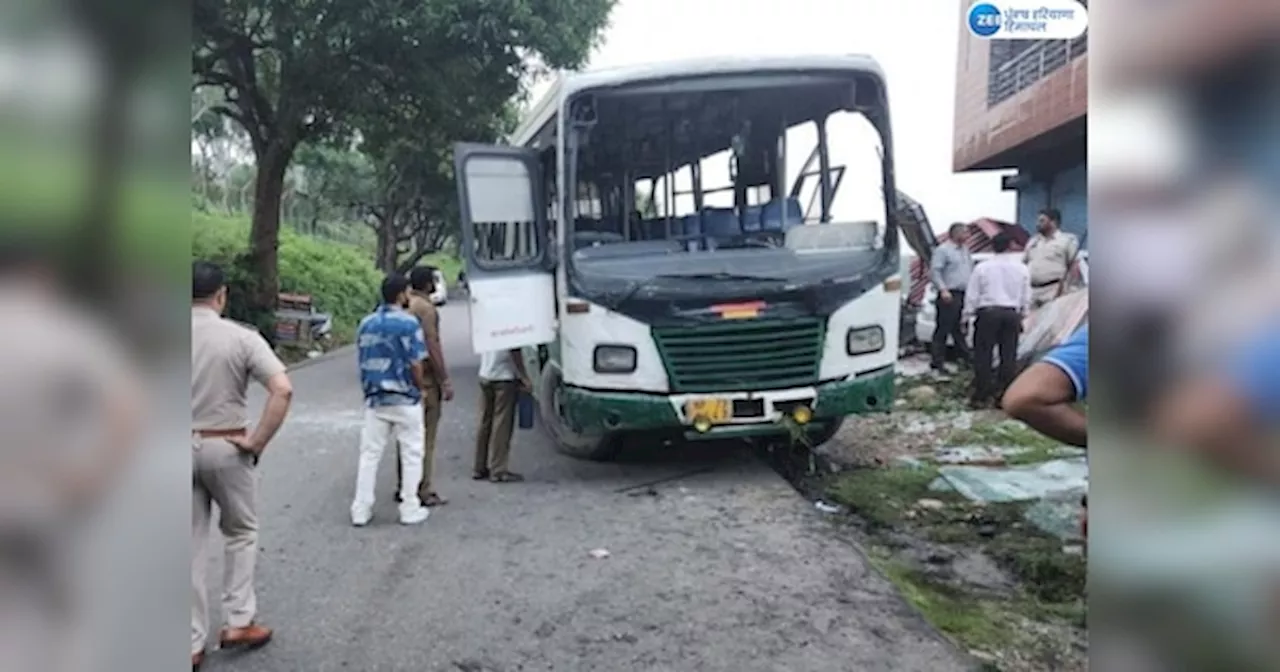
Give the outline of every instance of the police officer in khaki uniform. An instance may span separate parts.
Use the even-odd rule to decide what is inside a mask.
[[[423,505],[429,507],[445,505],[448,501],[435,491],[432,477],[437,435],[444,401],[452,401],[454,393],[445,362],[439,332],[439,314],[430,297],[435,290],[435,267],[425,266],[413,269],[409,276],[410,287],[408,312],[419,320],[422,327],[428,352],[427,364],[424,368],[423,406],[425,431],[422,480],[418,489],[419,497]],[[397,458],[397,482],[401,481],[401,463]],[[397,486],[397,501],[400,490]]]
[[[225,579],[222,608],[225,624],[219,636],[221,648],[256,648],[269,642],[273,631],[256,623],[255,564],[258,552],[257,481],[256,465],[266,446],[283,423],[291,402],[292,388],[285,367],[259,333],[220,316],[228,301],[223,271],[216,264],[200,261],[193,264],[192,361],[193,574],[192,649],[193,670],[202,665],[208,632],[207,571],[204,549],[212,519],[212,504],[217,503],[220,513],[219,527],[225,539]],[[252,378],[265,386],[269,395],[258,424],[251,431],[247,427],[246,390]]]
[[[1044,208],[1037,216],[1037,232],[1028,243],[1023,257],[1031,274],[1032,292],[1032,310],[1036,309],[1052,301],[1060,295],[1072,265],[1076,260],[1079,248],[1079,242],[1075,235],[1061,231],[1061,213],[1055,208]]]

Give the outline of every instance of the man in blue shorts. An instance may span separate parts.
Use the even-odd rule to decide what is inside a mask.
[[[1086,399],[1088,384],[1088,326],[1086,324],[1016,378],[1003,397],[1002,408],[1010,416],[1021,421],[1045,435],[1073,446],[1087,447],[1087,415],[1075,404]]]

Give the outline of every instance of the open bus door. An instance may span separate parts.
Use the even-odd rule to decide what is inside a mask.
[[[546,205],[543,201],[541,167],[535,152],[515,147],[461,143],[455,146],[455,164],[461,219],[462,255],[469,287],[471,335],[474,352],[481,353],[550,343],[556,336],[554,278],[549,243]]]

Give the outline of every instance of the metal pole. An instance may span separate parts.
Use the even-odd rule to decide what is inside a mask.
[[[832,192],[829,178],[830,166],[828,139],[826,124],[828,117],[825,116],[816,121],[818,133],[818,146],[820,171],[821,207],[820,222],[824,224],[831,222],[831,208]]]

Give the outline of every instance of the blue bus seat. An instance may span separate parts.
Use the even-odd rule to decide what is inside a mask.
[[[749,205],[744,210],[742,216],[742,228],[743,232],[753,232],[761,230],[762,226],[762,214],[763,206],[759,205]]]
[[[739,235],[741,230],[735,210],[731,208],[707,208],[702,211],[703,232],[706,236],[727,238]]]
[[[803,214],[798,199],[794,198],[775,199],[764,205],[762,209],[762,228],[767,230],[782,231],[803,224]]]

